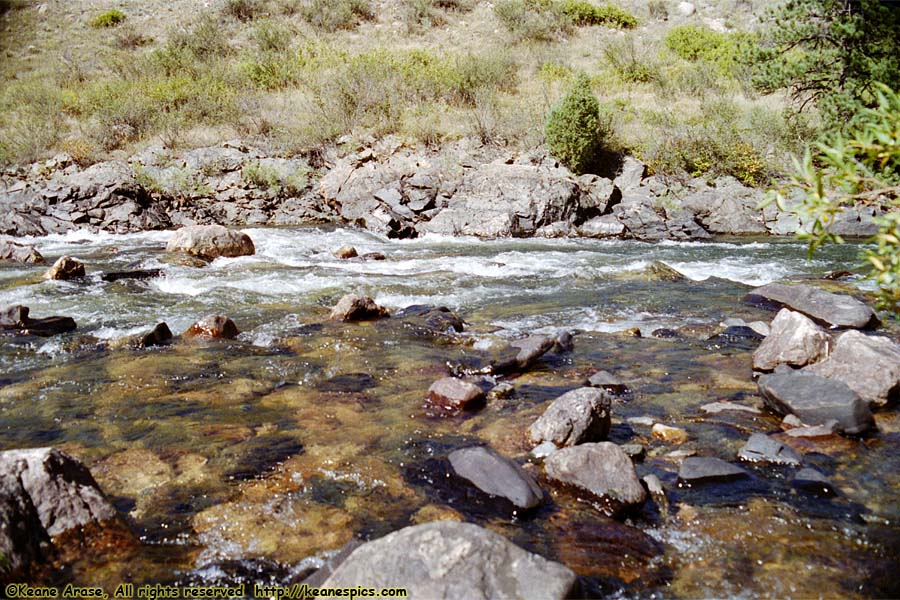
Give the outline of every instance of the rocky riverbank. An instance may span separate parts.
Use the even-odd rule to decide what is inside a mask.
[[[463,141],[432,149],[409,148],[391,137],[349,152],[330,151],[313,157],[274,157],[241,141],[176,153],[154,146],[126,160],[107,161],[82,169],[64,155],[24,167],[8,169],[0,175],[0,235],[29,236],[83,229],[122,233],[213,223],[234,226],[295,225],[326,222],[355,225],[392,238],[411,238],[426,233],[488,237],[575,237],[662,240],[706,239],[712,235],[791,235],[798,225],[797,218],[779,213],[772,205],[762,210],[763,193],[726,176],[710,182],[699,178],[680,180],[649,174],[646,166],[628,156],[608,178],[594,175],[575,176],[545,154],[509,154]],[[851,209],[833,227],[840,235],[861,236],[873,234],[872,209]]]

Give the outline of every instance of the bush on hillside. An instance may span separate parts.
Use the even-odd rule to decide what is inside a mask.
[[[306,21],[320,29],[331,32],[339,30],[347,30],[355,28],[362,20],[374,20],[375,14],[369,0],[305,0],[298,10]]]
[[[603,145],[601,132],[600,109],[599,103],[591,89],[589,80],[584,76],[580,76],[562,100],[550,113],[545,128],[545,137],[551,154],[576,174],[586,173],[596,162]]]
[[[90,21],[90,26],[97,29],[114,27],[126,20],[126,15],[122,12],[113,8],[96,16]]]
[[[570,18],[573,24],[580,26],[603,25],[627,29],[631,29],[637,25],[637,19],[626,11],[611,4],[599,6],[584,0],[563,0],[559,3],[561,12]]]

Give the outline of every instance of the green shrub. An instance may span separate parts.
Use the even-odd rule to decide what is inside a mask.
[[[604,58],[611,69],[624,81],[632,83],[647,83],[659,79],[659,67],[646,55],[645,51],[639,50],[638,44],[633,35],[630,34],[624,37],[611,39],[603,48]]]
[[[266,190],[277,196],[295,196],[301,194],[308,184],[308,173],[304,171],[299,171],[290,175],[283,174],[277,168],[263,164],[260,160],[243,166],[241,173],[242,180],[246,183],[261,189]]]
[[[875,84],[875,108],[862,110],[844,132],[834,132],[823,141],[807,148],[801,159],[795,161],[795,171],[785,189],[772,194],[780,207],[798,215],[802,223],[810,227],[809,233],[799,233],[799,238],[809,240],[811,252],[828,242],[843,243],[842,238],[829,230],[839,215],[848,207],[877,207],[885,212],[874,220],[879,229],[864,254],[869,267],[869,276],[878,286],[879,306],[893,312],[895,318],[900,317],[900,93],[880,84]],[[793,204],[799,192],[800,202]]]
[[[375,14],[369,0],[305,0],[298,10],[306,21],[318,28],[328,31],[346,30],[355,28],[361,20],[374,20]]]
[[[289,49],[294,35],[294,33],[289,25],[270,19],[265,19],[256,23],[252,33],[252,37],[258,48],[264,52],[283,52]]]
[[[600,112],[599,102],[591,90],[589,80],[584,76],[580,76],[562,100],[550,113],[545,128],[545,135],[551,154],[577,174],[586,173],[597,160],[602,147]]]
[[[744,57],[749,47],[755,44],[755,37],[750,34],[742,33],[729,34],[717,32],[702,26],[692,25],[683,25],[671,29],[665,38],[665,44],[673,52],[680,57],[691,62],[704,61],[716,66],[722,74],[734,76],[738,75],[738,68],[746,62]]]
[[[243,22],[252,20],[260,16],[264,10],[264,6],[262,0],[226,0],[223,9],[225,14]]]
[[[96,16],[90,21],[90,26],[94,28],[109,28],[114,27],[125,21],[126,15],[122,12],[113,8]]]
[[[573,25],[570,18],[562,12],[558,3],[548,0],[498,0],[494,5],[493,10],[501,24],[509,31],[516,42],[528,40],[535,41],[555,41],[569,34]]]
[[[445,24],[445,20],[442,13],[436,6],[434,0],[402,0],[400,7],[402,19],[409,31],[415,31],[419,29],[425,29]]]
[[[561,12],[570,18],[573,23],[578,26],[601,25],[629,29],[637,26],[637,19],[629,13],[611,4],[599,6],[584,0],[562,0],[560,4]]]

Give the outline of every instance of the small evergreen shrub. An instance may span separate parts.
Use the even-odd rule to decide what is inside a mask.
[[[576,81],[563,99],[550,113],[545,128],[545,136],[551,154],[576,174],[586,173],[596,161],[602,146],[599,103],[591,89],[589,80],[583,74]]]
[[[104,28],[111,28],[116,26],[125,21],[126,15],[122,12],[113,8],[96,16],[90,21],[90,26],[97,29]]]
[[[375,18],[375,14],[369,0],[305,0],[298,10],[306,21],[318,28],[327,31],[349,30],[355,28],[361,20],[371,20]]]
[[[603,25],[626,29],[631,29],[637,25],[637,19],[626,11],[611,4],[599,6],[584,0],[562,0],[560,4],[560,11],[570,18],[573,24],[577,26]]]

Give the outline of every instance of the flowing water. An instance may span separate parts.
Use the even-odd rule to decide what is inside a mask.
[[[751,432],[780,432],[779,419],[763,411],[705,414],[699,407],[721,399],[761,408],[750,368],[754,340],[710,337],[726,317],[770,321],[773,313],[740,302],[749,287],[784,278],[816,277],[856,264],[857,247],[831,248],[809,261],[802,244],[780,241],[650,244],[620,241],[435,238],[395,242],[352,230],[321,228],[248,229],[258,254],[193,267],[164,254],[168,232],[116,235],[76,233],[32,240],[49,261],[66,253],[87,263],[89,276],[80,282],[41,281],[42,267],[0,267],[0,305],[25,304],[33,317],[74,316],[79,331],[54,338],[8,337],[0,339],[0,449],[55,445],[82,459],[126,518],[141,543],[40,576],[50,581],[105,585],[110,591],[120,582],[193,584],[297,581],[351,539],[376,537],[410,524],[449,517],[477,522],[577,571],[589,595],[709,597],[854,597],[898,595],[900,420],[890,410],[877,415],[879,432],[864,439],[820,438],[803,442],[806,463],[827,474],[838,490],[832,499],[813,496],[789,484],[794,469],[748,466],[753,476],[745,483],[693,489],[676,486],[679,450],[731,460]],[[669,496],[618,522],[603,517],[592,505],[542,482],[550,493],[545,507],[524,515],[511,514],[447,478],[446,453],[465,445],[488,444],[540,474],[523,433],[551,399],[574,387],[599,368],[628,381],[632,391],[614,404],[612,441],[645,445],[637,473],[658,475]],[[527,373],[510,380],[516,392],[471,414],[436,418],[423,407],[426,389],[452,365],[479,366],[516,337],[577,329],[573,352],[547,355]],[[346,292],[365,293],[393,311],[415,304],[447,306],[467,321],[467,331],[459,335],[435,334],[410,318],[346,325],[326,321],[330,307]],[[177,336],[205,314],[228,314],[243,332],[236,341],[178,340],[168,347],[133,350],[115,342],[165,321]],[[691,441],[678,447],[652,438],[648,427],[627,420],[641,415],[686,429]],[[161,268],[158,279],[102,282],[100,272]],[[330,252],[344,244],[387,255],[384,261],[335,259]],[[660,281],[645,274],[654,261],[661,261],[688,276],[682,281]],[[683,335],[662,340],[648,336],[658,328],[679,330]],[[622,333],[637,326],[642,338]]]

